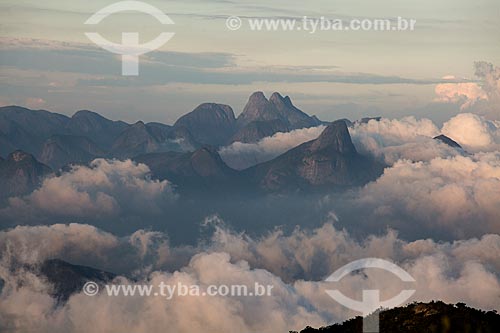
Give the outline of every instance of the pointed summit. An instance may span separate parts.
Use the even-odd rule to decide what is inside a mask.
[[[441,135],[434,137],[434,139],[442,142],[453,148],[458,148],[462,149],[461,145],[457,143],[457,142],[445,135],[441,134]]]
[[[259,187],[264,190],[273,192],[290,191],[300,191],[314,189],[330,190],[334,188],[344,188],[363,185],[377,178],[382,174],[384,166],[369,157],[362,156],[356,151],[348,131],[345,121],[336,121],[328,126],[317,139],[302,144],[294,148],[272,160],[252,167],[243,171],[250,177],[257,180]]]
[[[345,122],[341,120],[334,122],[327,127],[322,133],[314,142],[311,146],[311,151],[320,151],[326,149],[336,152],[345,154],[356,153],[356,149],[353,144],[347,126]]]
[[[264,95],[261,91],[253,93],[250,97],[243,111],[240,115],[237,120],[239,127],[242,127],[254,121],[266,121],[273,120],[281,118],[278,111],[273,103],[271,103]]]
[[[293,107],[293,105],[289,96],[283,97],[280,93],[276,92],[274,92],[271,96],[269,100],[271,102],[277,106],[281,104],[286,106],[289,107]]]

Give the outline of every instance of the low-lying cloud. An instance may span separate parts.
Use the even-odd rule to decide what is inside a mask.
[[[72,166],[71,170],[60,175],[45,179],[40,188],[26,196],[10,198],[8,207],[0,211],[0,215],[10,216],[15,215],[24,216],[63,216],[80,218],[94,216],[117,216],[124,213],[138,214],[160,212],[160,202],[176,199],[170,184],[166,181],[151,180],[148,175],[150,171],[145,164],[137,164],[129,160],[123,161],[114,160],[96,159],[87,166]]]
[[[500,214],[500,153],[480,153],[470,156],[438,157],[426,162],[415,162],[404,160],[397,162],[391,167],[386,169],[383,175],[376,181],[355,192],[352,197],[348,197],[342,203],[332,202],[342,212],[341,216],[345,216],[362,221],[363,227],[358,224],[358,228],[378,226],[382,228],[388,226],[402,231],[406,235],[432,236],[438,239],[458,239],[486,233],[500,233],[500,226],[498,218]]]
[[[257,164],[268,161],[293,148],[305,142],[313,140],[317,138],[325,128],[325,126],[314,127],[299,129],[284,133],[279,132],[270,137],[266,137],[256,143],[249,143],[235,142],[228,146],[222,148],[219,152],[225,163],[235,169],[241,170]]]
[[[500,236],[493,234],[476,239],[437,243],[429,239],[406,242],[393,232],[358,240],[345,231],[338,230],[330,223],[313,230],[298,229],[288,235],[279,230],[257,238],[227,230],[218,220],[214,234],[210,239],[191,248],[177,248],[167,245],[167,235],[156,234],[153,238],[163,240],[160,248],[148,232],[140,230],[129,236],[118,237],[89,226],[72,224],[41,227],[22,227],[0,232],[1,248],[0,273],[5,282],[0,298],[0,327],[21,331],[58,332],[117,331],[149,332],[164,329],[166,325],[175,332],[219,332],[223,331],[274,332],[301,329],[308,325],[318,326],[342,320],[357,314],[343,307],[328,296],[324,290],[333,288],[330,284],[322,282],[330,273],[350,261],[366,257],[377,257],[389,259],[400,265],[414,277],[416,293],[409,301],[427,301],[438,299],[448,302],[464,302],[472,306],[487,309],[497,309],[500,286],[498,257],[500,253]],[[141,271],[143,275],[137,275],[137,283],[158,285],[162,281],[167,284],[199,285],[205,289],[208,285],[237,284],[252,286],[256,283],[275,286],[271,297],[175,297],[170,300],[159,297],[110,297],[102,293],[91,298],[81,293],[74,295],[62,306],[49,296],[47,283],[32,274],[22,274],[23,284],[19,284],[19,276],[9,269],[11,263],[27,260],[31,263],[58,257],[77,263],[130,261],[129,270],[123,270],[124,274]],[[381,288],[383,297],[391,297],[399,292],[401,286],[385,274],[376,270],[368,270],[361,274],[350,275],[336,287],[351,297],[360,297],[360,289]],[[185,254],[185,262],[178,268],[171,268],[168,257]],[[156,259],[141,265],[139,260],[146,252]],[[91,246],[95,255],[89,260],[83,260]],[[39,233],[54,246],[35,239]],[[149,241],[135,243],[138,234]],[[123,258],[123,247],[129,247],[128,255]],[[22,252],[39,254],[36,258],[27,256]],[[126,283],[128,279],[120,278],[116,282]]]

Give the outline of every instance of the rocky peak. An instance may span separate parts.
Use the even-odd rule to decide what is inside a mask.
[[[311,151],[321,151],[319,150],[329,149],[333,151],[346,154],[355,153],[357,152],[352,142],[346,123],[343,121],[335,121],[326,128],[318,138],[314,142],[311,147]]]
[[[197,174],[204,177],[211,176],[222,175],[225,168],[227,168],[225,164],[216,150],[210,147],[204,147],[194,152],[191,157],[191,163],[193,168]]]
[[[10,161],[18,163],[22,161],[27,160],[35,161],[35,159],[32,155],[20,150],[18,150],[13,152],[8,156],[7,160]]]
[[[238,118],[238,126],[244,126],[251,122],[256,121],[265,121],[277,119],[280,119],[281,117],[275,105],[266,98],[262,92],[254,92],[250,97],[243,111]]]
[[[276,106],[281,105],[288,107],[293,107],[293,105],[289,96],[283,97],[280,93],[276,92],[274,92],[271,96],[269,100],[271,102],[276,105]]]
[[[269,102],[262,91],[258,91],[253,93],[252,93],[249,98],[249,103],[256,102]]]
[[[458,148],[462,149],[462,147],[455,141],[447,136],[441,134],[441,135],[434,137],[435,140],[438,140],[454,148]]]

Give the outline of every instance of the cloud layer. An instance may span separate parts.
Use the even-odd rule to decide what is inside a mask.
[[[89,330],[149,332],[164,329],[165,325],[177,332],[216,332],[227,331],[272,332],[303,328],[307,325],[319,326],[345,319],[356,314],[342,307],[326,294],[325,289],[339,288],[349,297],[360,298],[360,289],[381,288],[383,297],[390,298],[400,291],[401,286],[394,277],[375,270],[349,276],[339,285],[334,286],[321,281],[336,269],[353,260],[366,257],[378,257],[390,259],[400,265],[416,279],[414,287],[417,291],[410,301],[440,299],[446,302],[465,302],[470,305],[486,309],[497,309],[500,286],[498,257],[500,253],[500,236],[494,235],[450,243],[437,243],[429,239],[410,242],[403,241],[393,232],[359,241],[346,232],[338,230],[331,223],[310,231],[297,229],[289,235],[278,230],[258,238],[229,231],[218,220],[212,238],[192,248],[174,248],[165,243],[166,235],[156,235],[140,230],[129,236],[118,237],[89,226],[73,224],[42,227],[18,227],[12,230],[0,232],[2,249],[0,273],[5,282],[0,299],[1,328],[10,328],[23,331],[36,329],[41,332],[85,332]],[[22,276],[24,282],[19,286],[19,276],[8,269],[13,261],[37,262],[53,257],[61,257],[74,263],[98,263],[129,260],[130,264],[127,273],[136,273],[138,283],[158,285],[161,281],[172,286],[181,283],[187,285],[196,284],[205,289],[208,285],[237,284],[252,286],[256,283],[274,286],[272,297],[175,297],[170,300],[159,297],[110,297],[102,293],[94,297],[87,297],[83,293],[72,296],[66,304],[57,306],[47,292],[48,288],[42,280],[25,272]],[[179,253],[185,253],[185,262],[178,268],[169,268],[169,257],[177,257]],[[137,259],[151,256],[157,258],[141,265]],[[94,253],[90,260],[83,260],[88,253]],[[128,283],[126,279],[120,278],[115,282]],[[40,242],[40,235],[50,243]],[[38,253],[35,259],[30,253]]]
[[[148,175],[150,171],[145,164],[137,164],[129,160],[123,161],[114,160],[96,159],[88,166],[73,166],[71,170],[60,175],[45,179],[39,189],[24,197],[14,197],[9,200],[9,207],[0,213],[8,215],[17,214],[21,215],[26,214],[30,216],[38,215],[79,217],[98,216],[116,216],[125,212],[137,214],[142,213],[160,211],[158,204],[163,200],[176,198],[168,181],[157,181],[149,179]]]

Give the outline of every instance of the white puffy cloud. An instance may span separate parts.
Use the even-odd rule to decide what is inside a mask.
[[[266,137],[256,143],[247,143],[235,142],[228,146],[221,148],[219,152],[222,158],[226,164],[235,169],[241,170],[259,163],[268,161],[289,150],[305,142],[313,140],[317,138],[325,128],[325,126],[317,126],[319,127],[304,128],[285,133],[279,132],[270,137]]]
[[[88,166],[73,166],[69,172],[63,172],[61,175],[45,179],[39,189],[24,197],[9,198],[9,206],[0,213],[10,215],[20,215],[27,214],[32,217],[37,214],[55,216],[87,217],[94,216],[114,216],[124,211],[133,212],[151,212],[158,211],[158,202],[165,199],[171,199],[175,197],[168,181],[161,181],[151,180],[148,176],[150,170],[145,164],[137,164],[129,160],[123,161],[114,160],[96,159]]]
[[[461,144],[466,149],[474,151],[483,151],[500,150],[500,122],[493,121],[489,121],[477,115],[469,113],[463,113],[452,118],[443,125],[442,132]]]
[[[344,214],[350,214],[353,219],[358,219],[366,222],[366,226],[387,225],[405,232],[405,235],[419,233],[440,238],[451,238],[490,233],[500,233],[500,161],[500,151],[491,153],[479,153],[469,156],[439,157],[423,162],[415,162],[404,160],[397,162],[391,167],[386,169],[380,178],[361,189],[351,198],[345,199],[346,209],[340,205],[332,204],[344,210]]]
[[[429,161],[438,157],[443,158],[464,155],[468,152],[488,152],[500,150],[500,121],[489,121],[478,115],[470,113],[462,113],[445,122],[440,130],[430,119],[422,119],[418,120],[413,117],[407,117],[400,119],[381,119],[380,121],[372,120],[367,123],[356,124],[350,131],[355,146],[362,154],[370,154],[390,165],[402,159],[414,161]],[[461,145],[465,150],[456,149],[434,139],[438,134],[444,134]]]
[[[461,110],[465,112],[472,112],[484,116],[490,120],[500,120],[500,68],[484,61],[474,63],[476,77],[480,80],[478,83],[474,82],[458,83],[447,83],[439,84],[435,87],[436,101],[448,103],[457,103],[461,105]]]
[[[338,288],[349,297],[359,298],[362,289],[376,288],[381,290],[383,298],[390,298],[401,290],[402,285],[392,275],[376,270],[367,270],[362,274],[350,275],[335,286],[321,281],[336,269],[353,260],[368,257],[377,257],[389,259],[400,265],[414,277],[416,293],[409,301],[428,301],[438,299],[451,303],[460,302],[486,309],[499,309],[500,285],[499,275],[500,236],[493,234],[476,239],[439,243],[426,239],[409,242],[402,240],[393,232],[358,240],[345,231],[340,231],[328,223],[320,228],[308,231],[297,229],[289,235],[277,230],[259,238],[254,238],[218,227],[211,240],[197,246],[179,269],[149,271],[134,283],[158,285],[161,281],[169,285],[198,285],[204,290],[208,285],[241,284],[251,287],[256,283],[273,286],[272,297],[214,297],[184,296],[167,300],[162,297],[110,297],[103,293],[91,298],[81,293],[73,295],[66,304],[59,304],[47,294],[48,288],[35,276],[26,277],[22,286],[5,266],[8,260],[0,261],[2,278],[6,281],[0,297],[0,328],[8,327],[18,331],[63,332],[114,331],[148,332],[168,329],[177,332],[272,332],[302,329],[308,325],[319,326],[342,320],[357,314],[334,301],[326,294],[325,289]],[[41,238],[63,244],[46,256],[51,258],[60,256],[69,248],[83,254],[92,246],[110,262],[119,259],[123,242],[135,243],[143,231],[121,238],[116,237],[89,226],[45,226]],[[41,227],[23,227],[0,233],[2,241],[18,242],[20,238],[32,239]],[[154,243],[138,241],[136,255],[146,252],[166,252],[163,257],[167,257],[180,250],[169,246],[160,250]],[[45,251],[45,245],[41,241],[31,246],[30,251]],[[72,234],[76,237],[78,228],[84,230],[81,242],[74,240]],[[17,254],[2,251],[2,259]],[[133,283],[120,277],[116,282]],[[73,263],[82,263],[74,257]]]
[[[380,121],[372,120],[366,123],[355,124],[354,128],[350,128],[350,132],[354,144],[360,153],[365,154],[370,154],[384,162],[391,165],[401,159],[406,159],[416,161],[425,161],[439,156],[444,157],[458,155],[460,152],[439,141],[434,140],[433,137],[439,135],[440,131],[434,123],[428,119],[422,119],[418,120],[414,117],[406,117],[401,119],[381,119]]]
[[[461,110],[466,109],[470,107],[480,99],[487,100],[488,96],[478,84],[473,82],[467,82],[465,83],[444,83],[436,85],[435,90],[436,97],[436,101],[440,102],[457,103],[461,103]]]

